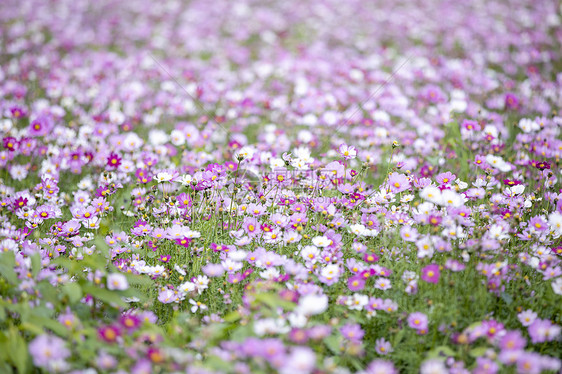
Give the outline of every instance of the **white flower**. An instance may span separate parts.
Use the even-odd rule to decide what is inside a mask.
[[[459,189],[466,189],[468,187],[468,183],[464,182],[458,178],[457,177],[456,181],[455,181]]]
[[[124,290],[128,289],[129,286],[126,277],[122,274],[116,273],[112,273],[107,276],[107,288],[110,290]]]
[[[321,247],[324,248],[332,244],[332,241],[328,238],[325,236],[317,236],[312,239],[312,243],[317,247]]]
[[[26,178],[28,174],[28,172],[26,168],[22,165],[14,165],[10,170],[10,174],[13,179],[20,181]]]
[[[275,170],[279,168],[285,167],[285,162],[283,159],[279,158],[272,158],[269,163],[272,170]]]
[[[551,285],[554,293],[558,295],[562,295],[562,277],[559,277],[554,280]]]
[[[355,310],[361,310],[367,305],[369,301],[369,297],[366,295],[354,293],[353,295],[346,300],[346,304],[350,309]]]
[[[430,359],[432,360],[428,360],[423,363],[420,369],[420,374],[445,374],[449,373],[443,361],[439,359]]]
[[[271,268],[268,268],[259,273],[260,277],[267,280],[272,280],[277,278],[281,275],[278,269],[273,267],[269,267]]]
[[[186,186],[190,185],[193,179],[191,175],[187,174],[180,177],[180,183],[185,186]]]
[[[176,129],[172,131],[170,136],[171,138],[171,143],[176,146],[180,146],[184,144],[185,144],[185,136],[183,132],[179,130]]]
[[[494,224],[490,226],[488,233],[491,237],[497,240],[501,240],[509,238],[507,234],[507,232],[503,226],[496,224]]]
[[[366,229],[364,225],[360,224],[355,224],[350,226],[350,229],[353,234],[361,236],[363,233],[364,235],[365,229]]]
[[[288,316],[288,321],[291,327],[301,328],[305,327],[308,320],[308,318],[304,315],[300,313],[290,313]]]
[[[10,119],[2,119],[4,120],[0,120],[0,131],[7,133],[12,129],[13,125],[12,120]]]
[[[316,356],[313,350],[307,347],[294,347],[289,355],[286,360],[284,365],[280,370],[280,374],[308,374],[314,371],[316,364]]]
[[[503,172],[508,172],[511,170],[511,166],[502,159],[501,157],[490,154],[489,153],[486,157],[486,162],[491,166]]]
[[[328,297],[325,295],[318,295],[310,294],[303,296],[299,299],[299,303],[295,311],[306,316],[317,315],[322,313],[327,310],[328,304]]]
[[[561,214],[557,212],[552,212],[554,213],[549,214],[548,219],[549,224],[551,228],[551,229],[557,233],[562,235],[562,214]]]
[[[424,189],[420,192],[420,196],[426,200],[427,200],[435,204],[441,205],[442,201],[442,194],[440,190],[435,186],[430,186],[432,185],[422,188]]]
[[[321,274],[324,278],[331,279],[332,279],[339,276],[340,272],[340,267],[334,264],[329,264],[321,270]]]
[[[453,190],[444,190],[441,194],[442,204],[446,206],[459,207],[463,205],[464,201],[463,196],[462,196],[458,194]]]
[[[173,179],[173,175],[167,172],[159,172],[154,179],[159,183],[171,181]]]
[[[522,129],[524,133],[528,133],[540,130],[540,125],[536,122],[530,119],[524,118],[522,118],[519,122],[518,126]]]
[[[200,294],[207,288],[208,288],[209,279],[208,277],[204,275],[201,275],[196,278],[194,283],[199,294]]]
[[[175,270],[183,276],[187,275],[186,274],[185,270],[184,270],[177,264],[175,264],[174,267]]]
[[[520,195],[524,192],[525,186],[521,184],[522,185],[517,185],[509,187],[506,187],[504,194],[511,197],[515,196]]]
[[[301,255],[304,260],[308,262],[315,263],[320,253],[320,251],[314,246],[308,245],[310,246],[305,246],[301,251]],[[15,246],[15,241],[14,244]]]
[[[281,334],[289,332],[290,328],[283,319],[265,318],[267,319],[256,320],[254,323],[254,331],[258,336],[262,336],[268,334]]]
[[[180,292],[187,293],[191,292],[195,290],[195,284],[192,282],[188,281],[188,282],[183,283],[180,285],[179,285],[178,289]]]
[[[189,230],[186,230],[185,235],[187,238],[199,238],[201,236],[200,232],[191,230],[187,229]]]
[[[207,309],[207,306],[204,304],[198,301],[196,302],[195,300],[191,299],[189,299],[189,302],[192,306],[190,310],[193,313],[197,312],[197,310],[203,311]]]
[[[233,156],[235,161],[236,161],[248,159],[254,158],[253,157],[255,153],[256,152],[254,148],[250,146],[245,146],[233,154]]]
[[[340,144],[339,150],[340,154],[346,159],[354,159],[357,155],[357,149],[356,151],[355,147],[346,145],[347,144],[342,144],[341,146]]]
[[[415,198],[415,196],[411,194],[406,194],[408,195],[404,195],[400,200],[401,203],[407,203],[411,201]]]

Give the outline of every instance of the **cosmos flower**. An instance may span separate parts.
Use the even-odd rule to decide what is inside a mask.
[[[439,282],[440,274],[440,266],[435,264],[431,264],[426,266],[422,269],[421,279],[427,282],[436,284]]]
[[[418,330],[427,330],[428,326],[428,319],[426,315],[420,312],[414,312],[409,315],[407,321],[408,319],[408,325],[412,328]]]
[[[121,164],[122,159],[115,153],[112,153],[108,156],[107,161],[107,166],[111,167],[112,168],[116,168],[120,166]]]
[[[346,145],[347,144],[341,144],[339,148],[339,152],[342,157],[347,160],[354,159],[357,155],[357,151],[355,147]]]
[[[110,290],[126,290],[130,287],[126,278],[123,274],[116,273],[112,273],[107,276],[107,288]]]
[[[113,326],[109,325],[111,326],[106,326],[98,328],[98,334],[99,338],[108,343],[113,343],[117,341],[117,340],[121,335],[121,331],[117,326]]]
[[[54,362],[63,361],[70,356],[70,351],[66,348],[64,340],[52,335],[43,334],[38,336],[29,343],[29,352],[35,365],[48,369]]]

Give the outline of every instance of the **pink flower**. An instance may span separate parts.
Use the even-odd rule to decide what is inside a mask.
[[[396,173],[392,173],[389,177],[388,184],[390,189],[392,193],[398,193],[409,189],[410,187],[410,183],[408,178],[403,174]]]
[[[422,274],[421,278],[425,281],[431,283],[437,284],[439,280],[440,276],[440,269],[439,265],[435,264],[430,264],[422,269]]]
[[[343,158],[347,160],[355,158],[357,154],[357,150],[353,146],[349,146],[345,144],[341,144],[339,148],[339,152],[342,156]]]
[[[426,332],[428,327],[428,319],[426,315],[420,312],[414,312],[409,315],[408,319],[408,323],[409,327],[422,332]]]
[[[363,289],[365,285],[365,280],[360,276],[355,276],[348,279],[348,288],[352,291],[359,291]]]

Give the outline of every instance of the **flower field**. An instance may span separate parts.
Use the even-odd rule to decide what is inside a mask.
[[[0,373],[202,373],[363,374],[398,373],[562,373],[562,113],[562,7],[554,0],[427,1],[339,0],[163,0],[3,0],[0,9]]]

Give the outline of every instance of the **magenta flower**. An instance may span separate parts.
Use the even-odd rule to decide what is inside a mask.
[[[515,109],[519,108],[520,103],[518,98],[515,94],[511,93],[507,93],[505,96],[505,105],[506,109]]]
[[[119,167],[121,164],[121,160],[122,160],[116,153],[112,153],[108,156],[107,161],[107,166],[115,168]]]
[[[180,193],[182,194],[178,195],[176,199],[181,207],[186,208],[188,208],[192,206],[192,200],[189,194],[185,193]]]
[[[365,284],[365,280],[360,276],[355,276],[348,279],[348,286],[349,290],[354,291],[359,291],[364,289]]]
[[[439,265],[435,264],[430,264],[423,268],[422,271],[421,279],[427,282],[436,284],[439,282],[440,274],[440,269]]]
[[[43,136],[47,134],[52,130],[53,123],[50,117],[44,116],[39,116],[34,120],[30,123],[29,130],[29,134],[32,136]]]
[[[129,313],[125,314],[124,314],[120,317],[119,322],[124,328],[130,331],[137,329],[142,323],[142,320],[136,315]]]
[[[380,258],[376,255],[372,253],[365,253],[363,257],[363,260],[368,263],[374,263],[378,261],[379,259]]]
[[[106,326],[98,329],[98,335],[102,340],[106,342],[111,343],[115,342],[121,334],[121,332],[119,328],[115,326]]]

